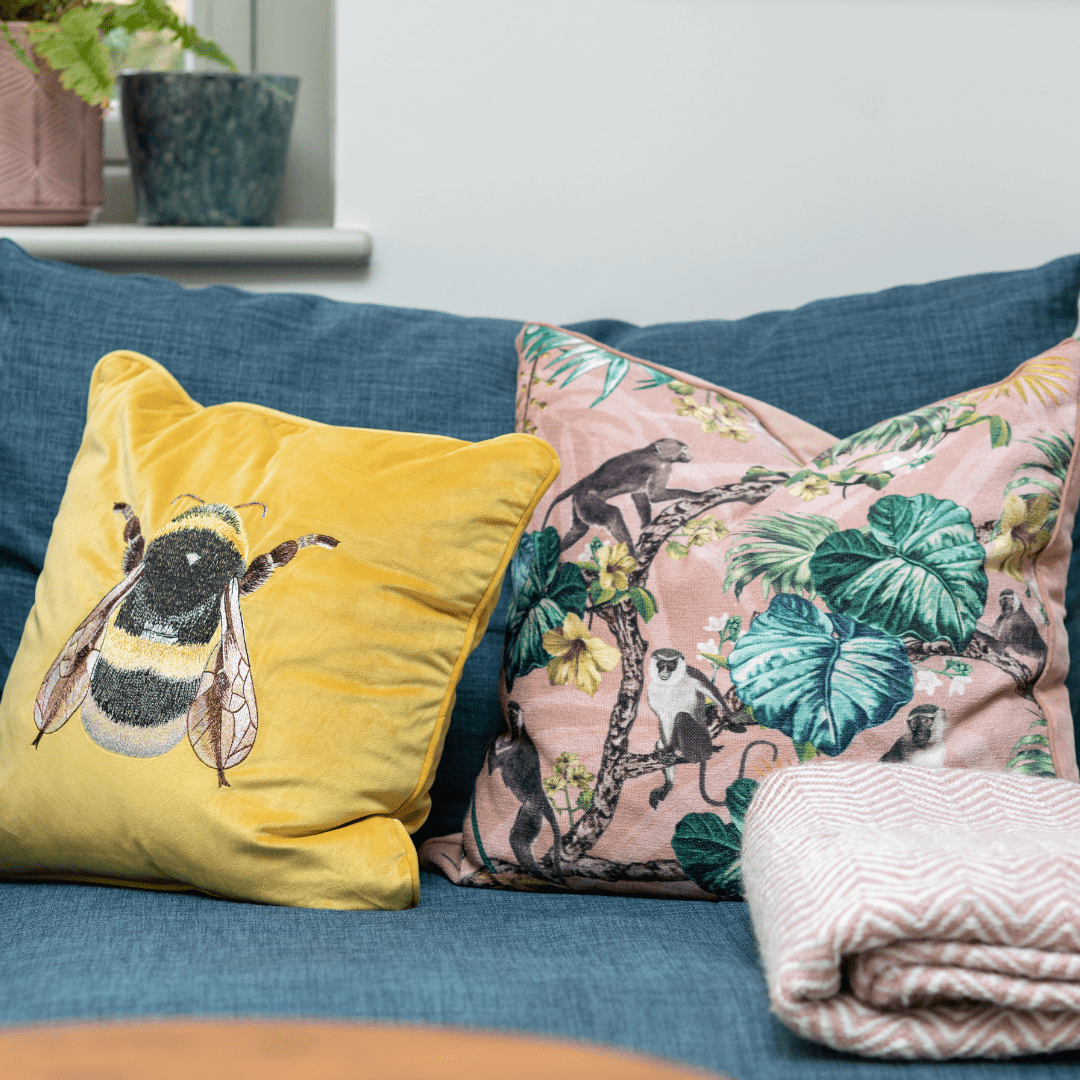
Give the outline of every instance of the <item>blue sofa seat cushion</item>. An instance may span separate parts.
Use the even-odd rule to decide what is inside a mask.
[[[238,904],[197,896],[77,885],[0,883],[0,907],[7,931],[0,939],[0,1024],[16,1024],[84,1018],[199,1015],[336,1017],[431,1023],[543,1033],[633,1048],[728,1073],[743,1080],[941,1080],[1062,1080],[1079,1075],[1080,1055],[1072,1053],[1008,1063],[899,1064],[847,1057],[797,1038],[771,1017],[745,904],[595,896],[529,894],[457,888],[438,876],[421,874],[422,905],[406,912],[344,912]]]

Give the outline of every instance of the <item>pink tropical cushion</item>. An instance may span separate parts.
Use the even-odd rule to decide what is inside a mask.
[[[1063,598],[1077,490],[1074,467],[1080,343],[1069,339],[999,383],[896,417],[841,441],[777,409],[672,370],[629,357],[556,327],[531,324],[519,335],[518,429],[546,438],[561,456],[563,475],[539,505],[508,574],[511,600],[501,693],[509,728],[488,754],[461,837],[428,841],[424,857],[462,884],[726,897],[739,895],[738,855],[743,815],[757,784],[770,771],[821,758],[1078,777],[1064,677],[1067,669]]]

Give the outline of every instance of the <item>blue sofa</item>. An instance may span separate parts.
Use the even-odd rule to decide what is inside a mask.
[[[188,895],[71,884],[0,881],[0,1025],[86,1018],[203,1015],[360,1018],[513,1029],[631,1047],[752,1080],[923,1078],[1059,1078],[1080,1076],[1080,1054],[1065,1054],[1010,1063],[889,1064],[847,1057],[797,1039],[771,1017],[745,904],[463,890],[425,872],[420,907],[405,912],[352,912],[273,908]],[[305,295],[253,295],[225,287],[191,291],[153,277],[120,277],[32,259],[9,241],[0,241],[0,451],[5,468],[0,518],[0,672],[5,677],[22,632],[67,474],[81,437],[89,375],[98,357],[115,348],[136,349],[161,361],[202,404],[247,399],[330,423],[440,433],[472,440],[496,436],[513,428],[516,321],[347,304]],[[690,372],[782,407],[841,437],[892,415],[1003,377],[1023,360],[1074,333],[1080,287],[1080,255],[1028,271],[983,275],[832,300],[744,319],[640,327],[601,319],[574,328],[630,353]],[[489,741],[503,727],[495,694],[505,609],[501,607],[465,672],[433,795],[433,812],[417,839],[460,830],[472,784]],[[1080,570],[1074,556],[1068,598],[1074,661],[1080,651]],[[1074,714],[1080,716],[1080,679],[1071,679]]]

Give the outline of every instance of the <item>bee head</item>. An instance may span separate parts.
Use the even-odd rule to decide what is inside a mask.
[[[202,602],[220,596],[231,579],[244,573],[247,561],[247,537],[239,515],[233,507],[223,504],[203,504],[181,512],[165,525],[147,546],[144,556],[147,600],[162,614],[187,610]]]

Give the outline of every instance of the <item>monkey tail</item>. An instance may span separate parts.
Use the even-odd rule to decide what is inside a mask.
[[[778,749],[775,744],[768,740],[759,739],[754,740],[747,744],[743,751],[738,778],[743,780],[746,762],[749,751],[758,745],[765,745],[771,747],[773,752],[772,763],[775,763],[778,757]]]
[[[563,500],[573,494],[577,487],[576,484],[568,488],[554,499],[549,506],[546,512],[541,529],[547,527],[549,517],[555,505]]]
[[[555,877],[566,886],[566,879],[563,875],[563,835],[558,826],[558,815],[548,798],[544,795],[543,806],[544,815],[551,827],[551,831],[555,834],[555,841],[551,851],[551,861],[555,868]]]
[[[705,786],[705,780],[707,764],[707,760],[700,761],[699,776],[699,787],[700,793],[705,802],[713,806],[724,806],[726,802],[714,800],[707,794]]]

